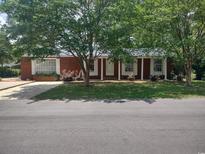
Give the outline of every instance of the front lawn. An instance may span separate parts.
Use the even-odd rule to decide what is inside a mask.
[[[203,81],[194,81],[192,87],[188,87],[183,83],[161,82],[134,83],[96,83],[94,84],[90,87],[86,87],[81,83],[70,83],[62,85],[59,86],[41,94],[33,98],[38,100],[51,99],[61,99],[59,100],[68,99],[84,99],[88,100],[97,99],[144,99],[167,98],[181,98],[191,96],[205,96],[205,82]]]

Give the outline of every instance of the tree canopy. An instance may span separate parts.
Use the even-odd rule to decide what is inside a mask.
[[[49,1],[45,0],[41,1],[35,0],[26,0],[28,1],[20,0],[8,0],[3,3],[2,8],[8,15],[9,19],[9,25],[7,29],[10,37],[15,41],[15,48],[18,53],[31,55],[35,57],[42,57],[63,52],[66,54],[71,54],[78,57],[80,65],[84,73],[87,85],[89,81],[89,69],[90,61],[103,53],[107,52],[120,53],[119,51],[128,46],[132,30],[132,26],[129,17],[133,17],[135,10],[135,1],[115,0],[59,0]]]
[[[175,53],[176,57],[183,61],[186,75],[186,80],[188,85],[191,85],[191,81],[192,65],[194,60],[199,56],[204,56],[205,52],[205,0],[171,0],[173,1],[167,0],[144,0],[138,8],[141,13],[141,20],[143,23],[142,25],[144,29],[141,34],[143,39],[142,43],[146,45],[150,45],[154,47],[161,47],[166,49],[167,51]]]
[[[70,54],[79,58],[79,62],[84,73],[86,83],[89,84],[89,67],[91,61],[102,54],[108,52],[113,59],[122,60],[130,56],[122,49],[133,48],[161,48],[173,53],[183,62],[186,75],[187,84],[191,86],[191,80],[192,66],[194,59],[205,54],[205,0],[142,0],[54,0],[50,1],[46,0],[5,0],[1,5],[1,11],[7,13],[8,19],[7,33],[9,37],[14,43],[14,49],[20,55],[27,54],[37,58],[52,55],[58,55],[61,51],[65,54]]]
[[[3,66],[6,62],[7,63],[11,62],[13,58],[13,55],[11,45],[8,38],[7,39],[7,34],[2,30],[4,29],[1,29],[0,34],[0,63],[3,68]]]

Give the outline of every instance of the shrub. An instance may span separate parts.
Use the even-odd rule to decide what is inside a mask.
[[[152,82],[153,80],[153,82],[158,80],[160,78],[156,75],[152,75],[150,79]]]
[[[37,73],[34,75],[39,76],[51,76],[58,77],[60,76],[56,73],[55,72],[51,73]]]
[[[15,69],[14,69],[3,67],[4,68],[0,68],[0,77],[4,78],[5,77],[16,77],[20,75],[19,70]]]
[[[159,76],[160,80],[164,80],[165,79],[165,75],[161,75]]]
[[[51,76],[57,78],[59,81],[60,75],[56,74],[58,73],[52,72],[54,73],[36,73],[35,76],[49,76],[47,77]]]
[[[0,78],[0,81],[2,81],[2,78]]]
[[[181,75],[177,75],[177,81],[181,82],[182,80],[183,82],[183,76]]]

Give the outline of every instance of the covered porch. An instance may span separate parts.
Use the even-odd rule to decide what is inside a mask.
[[[127,80],[130,75],[134,75],[135,80],[146,80],[150,79],[151,76],[158,75],[158,76],[163,75],[165,80],[167,80],[168,73],[167,66],[168,68],[167,58],[151,57],[135,57],[133,62],[131,63],[124,63],[120,61],[116,62],[112,62],[106,57],[101,57],[97,59],[96,59],[91,66],[91,70],[90,75],[91,79],[99,79],[103,81],[104,80],[119,80],[117,81],[123,80]]]

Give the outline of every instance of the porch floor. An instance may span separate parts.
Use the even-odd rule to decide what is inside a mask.
[[[132,80],[134,81],[126,80],[97,80],[91,79],[90,82],[93,83],[145,83],[150,81],[148,80]],[[71,83],[81,83],[85,82],[82,80],[80,81],[71,81]]]

